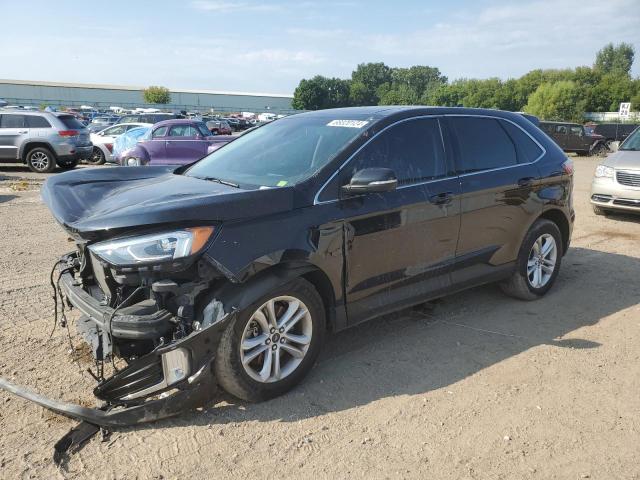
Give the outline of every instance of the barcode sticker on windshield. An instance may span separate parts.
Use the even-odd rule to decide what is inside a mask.
[[[336,127],[357,128],[361,128],[368,124],[368,121],[348,120],[333,120],[326,125],[329,126]]]

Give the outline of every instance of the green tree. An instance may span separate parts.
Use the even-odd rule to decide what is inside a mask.
[[[313,110],[342,107],[349,105],[350,81],[337,78],[329,78],[318,75],[309,80],[303,79],[295,90],[292,105],[294,109]]]
[[[594,70],[598,71],[605,74],[617,74],[630,75],[631,68],[634,60],[635,50],[631,44],[621,43],[615,46],[611,42],[599,51],[596,56],[596,60],[594,66]]]
[[[380,61],[380,63],[364,63],[357,66],[356,70],[352,72],[351,82],[351,103],[354,105],[378,105],[380,100],[377,91],[383,84],[392,82],[392,69]]]
[[[150,86],[143,91],[143,98],[146,103],[155,104],[169,104],[171,101],[171,96],[170,92],[167,88],[159,86]]]
[[[537,88],[535,92],[530,95],[528,102],[524,109],[527,112],[537,116],[541,119],[546,120],[568,121],[581,122],[584,115],[586,102],[584,96],[584,92],[576,82],[564,80],[552,83],[544,83]]]

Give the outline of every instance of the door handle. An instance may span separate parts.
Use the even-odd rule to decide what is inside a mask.
[[[28,132],[28,130],[21,130],[23,131],[18,131],[18,134],[27,134]]]
[[[518,182],[517,182],[519,186],[524,187],[530,186],[534,183],[532,182],[536,179],[533,177],[526,177],[519,179]]]
[[[453,197],[453,193],[451,192],[442,192],[444,193],[437,194],[430,197],[429,196],[429,201],[433,204],[438,205],[442,205],[451,203]]]

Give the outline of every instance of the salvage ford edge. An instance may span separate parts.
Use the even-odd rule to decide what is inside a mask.
[[[157,420],[207,402],[218,386],[243,400],[258,401],[281,395],[299,382],[311,369],[321,349],[326,330],[338,331],[366,320],[477,285],[498,281],[508,295],[532,301],[546,294],[553,285],[570,242],[574,218],[572,202],[572,164],[556,144],[523,115],[495,110],[417,107],[360,107],[304,113],[284,118],[250,132],[189,166],[88,169],[49,177],[42,190],[43,200],[78,247],[57,261],[52,277],[62,311],[70,305],[81,312],[76,328],[90,346],[97,361],[95,396],[103,402],[101,408],[89,408],[49,399],[1,379],[1,387],[62,414],[106,427]],[[127,365],[107,376],[104,367],[116,357]]]

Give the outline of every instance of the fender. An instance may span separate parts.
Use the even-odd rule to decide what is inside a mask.
[[[21,144],[18,153],[18,159],[22,159],[24,163],[26,161],[25,156],[28,151],[32,148],[39,146],[49,149],[53,153],[54,157],[57,157],[54,149],[49,142],[38,140],[31,140]]]

